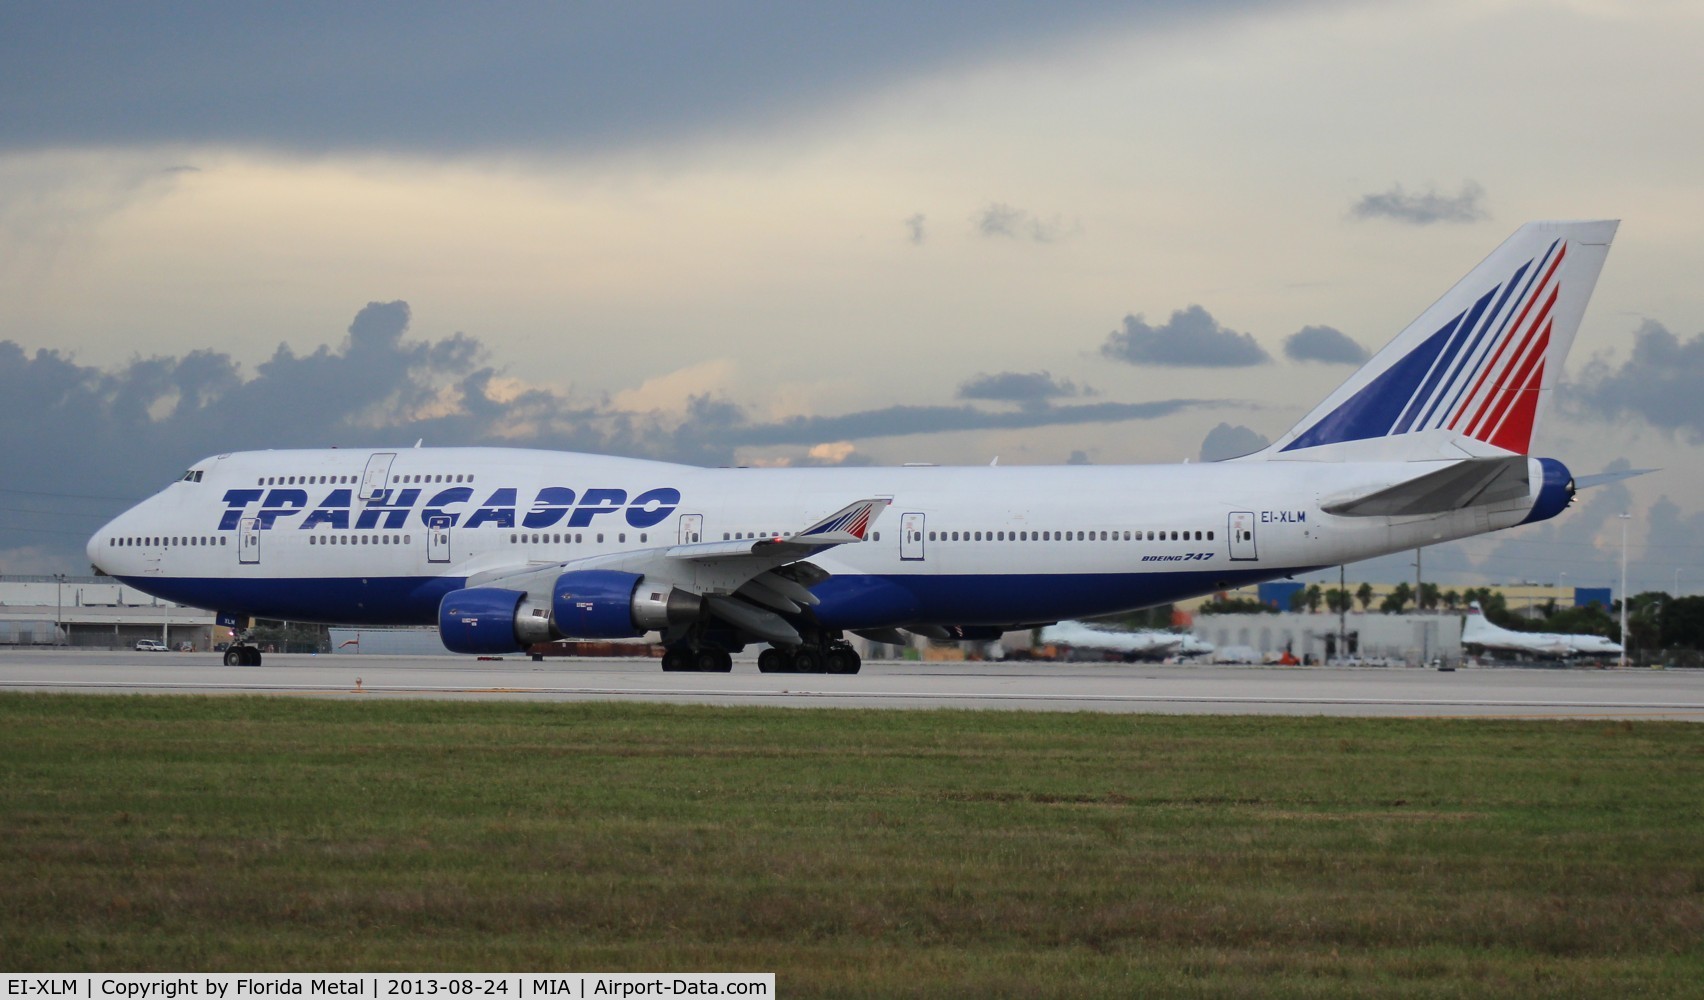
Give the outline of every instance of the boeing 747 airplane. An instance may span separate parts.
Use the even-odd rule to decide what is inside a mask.
[[[1575,483],[1559,460],[1529,457],[1529,447],[1618,225],[1615,221],[1531,223],[1522,227],[1273,445],[1231,462],[1155,466],[816,468],[710,468],[583,454],[491,448],[322,449],[226,453],[198,461],[177,481],[107,524],[87,544],[96,568],[157,597],[216,611],[233,627],[255,618],[350,624],[435,624],[447,649],[464,654],[503,654],[560,638],[611,638],[661,632],[664,670],[728,671],[731,651],[762,641],[761,671],[858,671],[848,632],[894,642],[900,629],[939,637],[990,638],[1005,630],[1114,613],[1547,519],[1569,506]],[[239,640],[226,654],[227,664],[259,665],[259,650]]]

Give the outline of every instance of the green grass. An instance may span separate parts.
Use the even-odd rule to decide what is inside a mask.
[[[1031,713],[731,709],[659,706],[0,695],[0,966],[8,970],[775,970],[783,996],[1032,996],[1699,995],[1704,985],[1704,729],[1692,724],[1320,719]]]

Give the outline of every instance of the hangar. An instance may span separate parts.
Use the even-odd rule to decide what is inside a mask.
[[[0,649],[27,646],[72,646],[82,648],[130,649],[143,639],[159,642],[171,650],[187,644],[194,650],[210,650],[214,642],[214,615],[210,612],[165,602],[107,577],[60,575],[0,575]]]

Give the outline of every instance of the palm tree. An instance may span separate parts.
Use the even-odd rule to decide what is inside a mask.
[[[1366,612],[1370,606],[1373,596],[1373,586],[1369,583],[1363,582],[1355,592],[1356,600],[1360,603],[1362,612]]]

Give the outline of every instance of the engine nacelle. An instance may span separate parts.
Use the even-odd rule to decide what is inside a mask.
[[[553,628],[560,636],[574,638],[612,638],[637,636],[651,630],[660,630],[700,617],[702,599],[665,584],[648,584],[641,575],[611,570],[584,570],[562,574],[553,585],[551,605]]]
[[[701,613],[701,598],[667,585],[648,584],[641,575],[607,570],[587,570],[562,574],[553,584],[549,603],[540,603],[521,591],[497,587],[468,588],[447,593],[440,605],[438,626],[443,644],[453,652],[476,655],[513,652],[562,638],[628,638],[697,619]]]
[[[498,588],[468,588],[447,593],[440,603],[438,627],[443,645],[453,652],[474,655],[512,652],[524,649],[534,641],[548,641],[548,637],[522,641],[517,626],[523,616],[520,608],[527,598],[524,592]],[[536,618],[528,613],[525,618]]]

